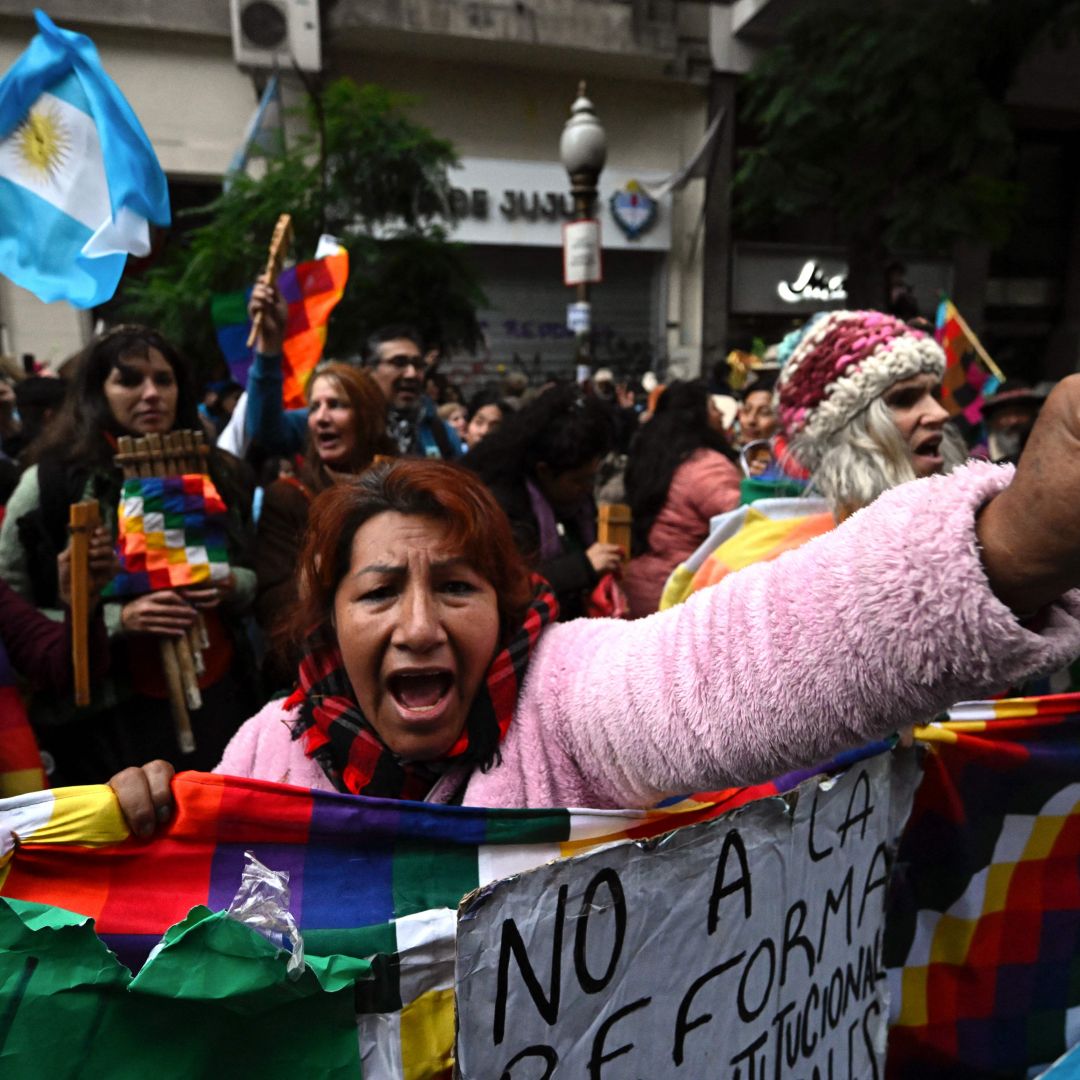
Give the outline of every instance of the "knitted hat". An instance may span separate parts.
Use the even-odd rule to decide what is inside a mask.
[[[890,315],[875,311],[838,311],[818,314],[804,327],[783,341],[779,354],[786,359],[778,381],[778,414],[789,436],[812,440],[823,439],[837,432],[897,382],[925,372],[941,379],[945,369],[945,356],[939,345],[927,334]]]

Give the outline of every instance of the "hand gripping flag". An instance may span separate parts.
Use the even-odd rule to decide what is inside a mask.
[[[308,377],[322,357],[331,313],[343,295],[349,275],[349,257],[346,248],[336,245],[324,256],[286,268],[279,276],[277,284],[289,307],[283,346],[283,401],[286,408],[300,408],[306,405],[305,389]],[[213,296],[211,303],[211,313],[219,346],[224,354],[232,376],[240,385],[245,385],[254,354],[246,345],[250,324],[247,313],[249,289]],[[330,246],[320,243],[320,252]]]
[[[102,304],[114,295],[128,254],[145,255],[150,251],[149,222],[164,226],[170,222],[167,182],[148,139],[132,110],[101,66],[94,44],[86,36],[60,29],[41,11],[35,12],[39,33],[0,81],[0,272],[47,302],[64,299],[81,308]]]
[[[646,841],[795,787],[820,767],[757,786],[686,799],[655,810],[489,809],[348,796],[220,775],[181,773],[173,783],[177,812],[150,843],[131,836],[111,789],[104,786],[54,789],[0,801],[0,1071],[6,1080],[71,1075],[74,1046],[81,1076],[171,1076],[235,1075],[271,1078],[363,1076],[364,1080],[450,1080],[454,1063],[455,910],[463,896],[486,884],[549,862],[622,841]],[[273,945],[221,915],[235,896],[249,849],[267,867],[288,871],[292,916],[302,936],[306,971],[290,981]],[[879,743],[851,752],[833,764],[839,769],[883,750]]]

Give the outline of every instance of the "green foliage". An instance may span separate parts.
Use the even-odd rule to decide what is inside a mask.
[[[1004,97],[1022,55],[1040,34],[1072,25],[1077,4],[1070,0],[907,0],[817,0],[802,6],[779,44],[766,53],[744,82],[740,115],[758,135],[757,145],[741,157],[734,187],[736,215],[743,225],[769,223],[817,209],[829,209],[848,243],[870,243],[880,248],[941,248],[961,236],[999,242],[1007,237],[1023,193],[1008,177],[1015,141]]]
[[[350,252],[350,281],[331,321],[327,355],[347,356],[359,352],[363,338],[381,322],[411,321],[434,340],[472,347],[480,334],[475,313],[484,296],[459,247],[448,242],[439,221],[446,213],[447,169],[456,162],[452,145],[407,117],[408,97],[343,79],[331,83],[309,108],[308,123],[282,155],[265,161],[265,174],[256,179],[243,175],[208,206],[191,213],[209,220],[168,243],[153,268],[125,282],[116,306],[122,317],[155,326],[191,355],[205,374],[220,358],[209,314],[211,294],[246,288],[263,268],[273,227],[280,212],[292,214],[295,258],[312,258],[321,232],[339,236]],[[320,119],[325,133],[325,154],[319,136]]]

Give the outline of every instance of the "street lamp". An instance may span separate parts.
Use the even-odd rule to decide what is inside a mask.
[[[576,363],[580,366],[590,366],[591,312],[589,301],[589,286],[601,280],[599,225],[594,219],[598,180],[605,163],[607,144],[606,134],[597,117],[592,103],[586,96],[586,85],[581,81],[560,139],[560,158],[569,175],[574,207],[574,222],[564,228],[564,281],[577,288],[577,303],[571,306],[567,321],[576,333]]]

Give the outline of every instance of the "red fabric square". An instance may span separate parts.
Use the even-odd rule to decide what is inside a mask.
[[[98,920],[98,931],[131,934],[161,934],[170,926],[182,920],[193,906],[206,903],[210,885],[210,874],[215,848],[215,843],[178,840],[166,835],[147,845],[133,840],[108,850],[106,857],[110,863],[110,889]]]

